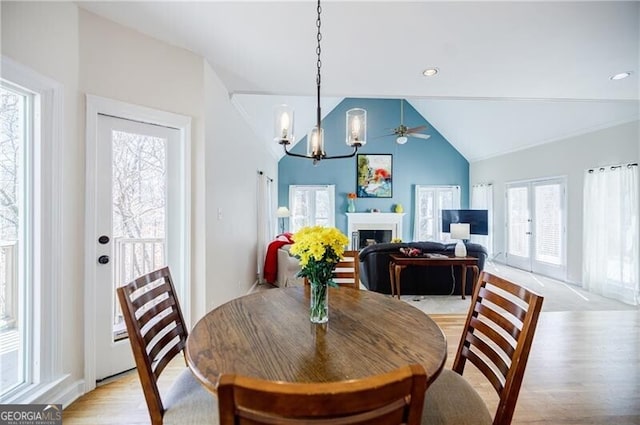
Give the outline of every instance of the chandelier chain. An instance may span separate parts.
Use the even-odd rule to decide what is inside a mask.
[[[317,33],[317,45],[316,49],[317,59],[317,73],[316,77],[317,93],[316,123],[318,134],[321,130],[321,109],[320,102],[321,80],[321,68],[322,64],[321,57],[321,42],[322,38],[321,27],[321,14],[322,10],[320,2],[322,0],[318,0],[317,9],[317,17],[316,21]],[[317,154],[324,154],[321,152]],[[320,134],[317,135],[320,137]]]
[[[317,27],[317,46],[316,50],[317,58],[317,71],[316,82],[318,86],[321,84],[321,75],[320,70],[322,65],[321,58],[321,42],[322,38],[321,27],[321,15],[322,9],[320,4],[320,0],[318,0],[316,25]]]

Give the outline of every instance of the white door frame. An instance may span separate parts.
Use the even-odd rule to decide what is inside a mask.
[[[184,283],[177,290],[182,299],[181,306],[186,321],[190,324],[190,267],[191,225],[190,221],[191,189],[190,165],[191,159],[191,117],[181,115],[87,94],[86,99],[86,175],[85,226],[85,292],[84,296],[85,308],[84,318],[85,362],[84,375],[85,393],[94,389],[96,384],[95,343],[95,286],[96,278],[93,267],[89,267],[97,258],[96,241],[97,229],[95,229],[95,199],[97,179],[96,173],[97,153],[97,121],[100,114],[158,125],[176,128],[180,131],[181,169],[184,210],[184,236],[181,241],[183,256],[180,263],[185,265],[179,275],[173,278]]]

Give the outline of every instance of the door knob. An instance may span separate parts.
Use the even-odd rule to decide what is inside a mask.
[[[533,232],[527,232],[524,234],[529,235],[533,234],[531,233]]]
[[[108,236],[104,235],[102,235],[98,238],[98,242],[101,244],[107,244],[109,241],[110,240]]]
[[[108,255],[103,255],[98,258],[98,263],[102,264],[106,264],[109,263],[110,259]]]

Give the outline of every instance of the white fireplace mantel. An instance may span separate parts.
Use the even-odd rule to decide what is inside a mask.
[[[403,233],[402,229],[404,213],[346,213],[348,219],[347,234],[349,238],[349,249],[353,249],[353,233],[362,230],[392,230],[392,239],[401,238]]]

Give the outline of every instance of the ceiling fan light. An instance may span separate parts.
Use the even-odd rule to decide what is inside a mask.
[[[399,136],[398,138],[397,136],[396,142],[401,145],[407,143],[408,139],[406,136]]]

